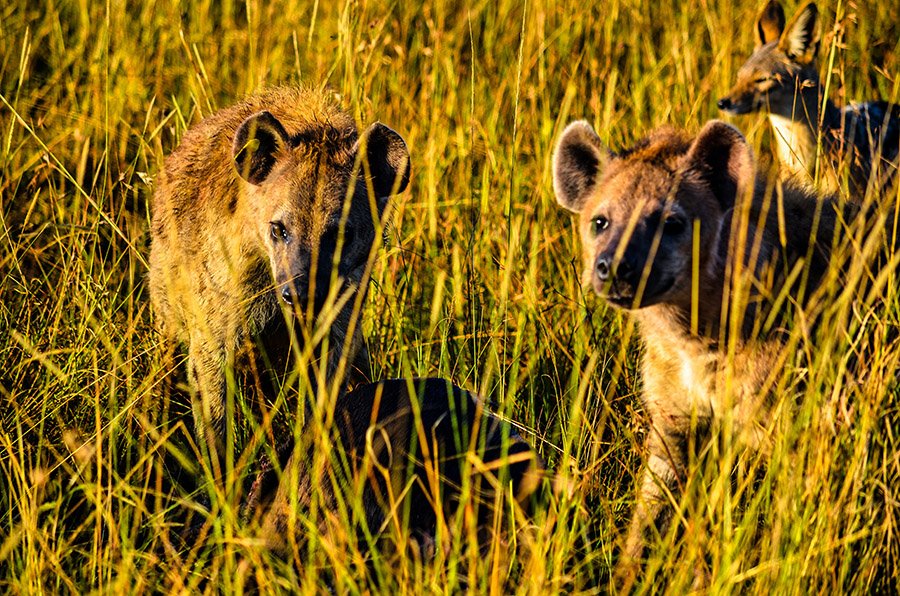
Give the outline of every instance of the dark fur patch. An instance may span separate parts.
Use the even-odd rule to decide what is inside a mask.
[[[432,543],[436,538],[437,508],[442,509],[445,516],[452,516],[461,503],[463,484],[471,482],[468,503],[477,510],[479,524],[486,530],[493,526],[495,486],[485,475],[495,475],[501,486],[510,486],[516,499],[529,497],[533,488],[530,475],[541,474],[544,465],[537,453],[506,423],[482,409],[472,394],[443,379],[393,379],[360,386],[340,397],[336,403],[330,435],[337,454],[332,464],[332,481],[313,483],[311,477],[314,454],[304,449],[297,450],[286,460],[282,449],[278,451],[280,468],[295,468],[299,488],[307,490],[314,485],[328,503],[339,493],[347,498],[360,488],[366,524],[370,529],[382,527],[386,515],[396,505],[397,487],[408,487],[403,496],[412,534]],[[269,523],[280,530],[286,528],[287,517],[277,504],[283,502],[276,492],[287,494],[288,487],[279,487],[279,476],[272,473],[273,466],[265,461],[242,507],[244,519],[262,516],[273,502]],[[483,478],[468,463],[471,454],[476,454],[488,470]],[[436,472],[442,486],[439,495],[432,494],[430,486]],[[370,457],[379,463],[380,471],[367,471]],[[309,502],[311,495],[305,494],[300,497],[300,503]],[[295,478],[286,472],[280,479]],[[367,474],[364,482],[359,482],[360,474]],[[310,440],[305,430],[303,441]]]
[[[410,173],[409,155],[405,142],[397,133],[381,123],[374,123],[364,133],[367,157],[372,178],[373,187],[377,198],[383,198],[392,195],[396,186],[396,192],[402,192],[408,184]]]

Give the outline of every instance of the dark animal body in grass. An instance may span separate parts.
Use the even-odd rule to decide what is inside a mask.
[[[261,523],[261,536],[269,549],[284,556],[305,547],[312,523],[322,535],[331,535],[333,540],[347,540],[346,530],[355,528],[363,550],[387,535],[400,536],[419,544],[421,555],[435,547],[437,521],[455,528],[455,515],[463,509],[470,525],[462,525],[463,532],[471,528],[480,544],[489,543],[496,515],[510,506],[509,498],[496,498],[508,493],[524,507],[543,476],[543,464],[536,452],[506,423],[489,413],[475,396],[443,379],[396,379],[360,386],[336,399],[332,416],[308,419],[293,449],[283,454],[281,474],[271,470],[259,475],[246,500],[244,515]],[[459,541],[465,536],[444,536]]]
[[[569,124],[557,143],[554,158],[554,187],[559,204],[578,214],[585,266],[584,281],[614,306],[624,309],[638,322],[645,350],[642,363],[643,405],[650,420],[645,468],[638,485],[638,499],[622,557],[622,569],[630,570],[643,555],[648,531],[666,532],[672,512],[667,495],[677,495],[686,478],[690,445],[701,448],[712,430],[724,420],[730,421],[739,445],[764,449],[772,421],[772,389],[789,355],[784,342],[799,309],[809,334],[815,336],[815,322],[840,283],[822,283],[838,270],[835,279],[846,280],[857,255],[837,241],[853,225],[873,225],[867,237],[883,247],[885,220],[859,216],[860,209],[758,173],[745,138],[731,125],[710,121],[694,139],[672,129],[662,129],[617,155],[606,148],[586,121]]]
[[[825,89],[819,78],[817,60],[820,37],[820,17],[815,4],[810,2],[799,8],[791,21],[786,25],[784,12],[780,4],[773,0],[762,11],[756,25],[757,47],[737,74],[737,80],[729,93],[718,101],[719,109],[731,114],[766,113],[772,126],[779,161],[790,174],[803,181],[813,181],[818,166],[821,185],[832,192],[840,189],[842,172],[848,172],[849,188],[854,197],[861,197],[870,184],[878,188],[896,177],[900,147],[900,105],[877,101],[851,104],[840,109],[825,96]]]
[[[297,339],[311,337],[317,325],[326,327],[327,352],[319,350],[328,382],[342,383],[344,370],[365,370],[367,364],[357,315],[367,286],[369,258],[389,196],[405,189],[409,178],[408,153],[402,137],[378,122],[359,134],[352,119],[333,104],[325,93],[299,88],[275,88],[214,113],[186,132],[178,148],[167,158],[152,200],[152,240],[150,260],[150,290],[158,327],[170,353],[180,344],[187,345],[190,376],[195,393],[194,413],[197,430],[209,444],[220,444],[225,433],[227,374],[231,369],[242,386],[274,393],[295,362],[293,351],[302,347]]]

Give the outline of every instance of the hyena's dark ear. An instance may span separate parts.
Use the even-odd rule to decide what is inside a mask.
[[[233,144],[234,163],[238,173],[243,179],[252,184],[257,185],[263,182],[269,175],[275,163],[278,153],[288,144],[288,136],[282,124],[268,111],[261,111],[246,118],[237,129]]]
[[[799,9],[786,27],[779,41],[779,47],[791,58],[801,64],[808,64],[814,61],[817,56],[820,38],[819,18],[817,8],[813,2],[809,2]]]
[[[779,39],[785,27],[785,14],[783,8],[777,0],[770,0],[763,9],[758,18],[756,28],[756,35],[757,47],[770,43]]]
[[[553,184],[557,202],[563,207],[576,213],[580,212],[595,186],[600,171],[608,160],[612,157],[612,153],[605,147],[597,134],[587,121],[580,120],[571,123],[566,127],[556,144],[553,157]]]
[[[396,132],[379,121],[366,128],[354,146],[354,154],[363,150],[370,170],[372,186],[381,209],[385,206],[388,197],[399,193],[406,189],[410,176],[410,156],[404,139]]]
[[[752,151],[744,136],[733,125],[717,120],[712,120],[705,125],[691,145],[684,159],[684,166],[689,174],[702,180],[710,189],[724,210],[731,208],[734,204],[738,192],[748,184],[753,184],[754,176],[754,161]]]

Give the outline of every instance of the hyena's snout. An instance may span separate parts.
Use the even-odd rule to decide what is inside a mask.
[[[615,260],[613,255],[605,254],[600,254],[595,261],[595,274],[600,282],[611,282],[617,284],[632,285],[632,278],[636,267],[632,260],[626,258]]]
[[[307,281],[296,278],[279,284],[278,293],[284,303],[289,306],[304,306],[308,300],[309,292],[309,286]]]
[[[314,314],[319,314],[328,296],[331,279],[331,269],[325,270],[325,264],[322,264],[323,271],[317,273],[314,266],[316,261],[311,254],[306,251],[301,251],[299,255],[284,255],[282,259],[276,259],[273,265],[273,275],[276,295],[287,306],[296,311]]]
[[[318,314],[322,309],[328,298],[328,283],[324,280],[315,280],[311,283],[308,275],[299,275],[278,283],[277,294],[286,305],[300,311]]]
[[[628,302],[633,297],[640,281],[644,261],[634,251],[629,250],[619,257],[613,252],[602,252],[595,257],[593,272],[595,287],[599,293],[604,294],[611,300],[616,301],[620,299]]]
[[[638,234],[623,250],[612,247],[601,250],[595,256],[591,272],[593,285],[596,292],[615,305],[626,308],[640,308],[654,304],[664,299],[679,279],[680,272],[683,267],[678,258],[679,252],[664,235],[660,243],[653,242],[654,236]]]

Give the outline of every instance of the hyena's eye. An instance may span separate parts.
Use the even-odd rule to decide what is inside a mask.
[[[287,230],[283,224],[279,220],[274,222],[270,222],[270,235],[273,240],[277,242],[282,241],[287,242],[289,239],[289,234]]]
[[[591,231],[594,236],[605,230],[609,227],[609,220],[602,216],[596,216],[591,222]]]
[[[669,215],[671,216],[666,217],[663,223],[663,234],[669,236],[677,236],[682,234],[686,227],[685,221],[681,217]]]

